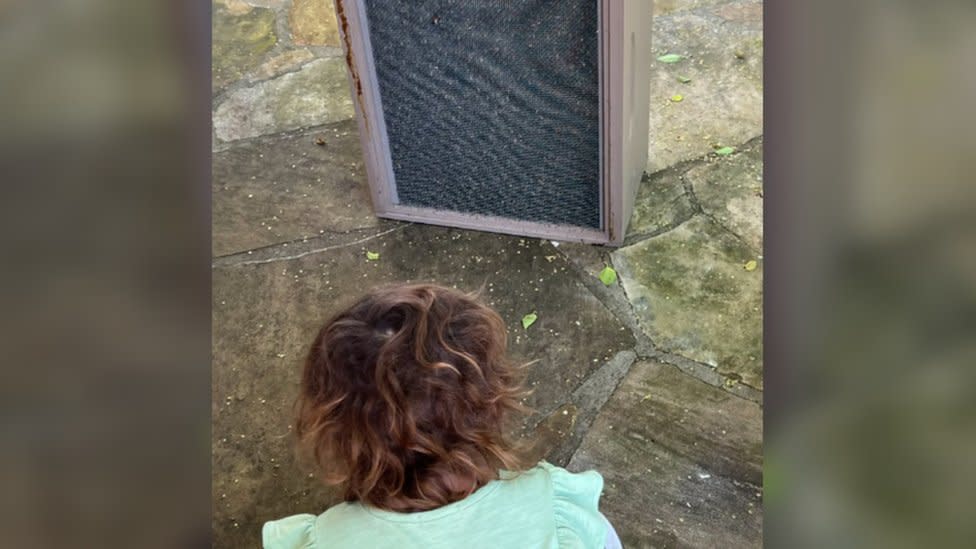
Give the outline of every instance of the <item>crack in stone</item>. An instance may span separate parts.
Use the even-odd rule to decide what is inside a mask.
[[[704,215],[735,237],[757,254],[761,253],[752,246],[740,235],[719,221],[703,207],[692,186],[685,176],[696,166],[706,162],[712,153],[706,153],[705,155],[682,161],[649,174],[645,172],[640,184],[646,184],[650,178],[659,174],[663,175],[669,172],[676,174],[682,185],[684,192],[670,201],[671,204],[683,198],[687,198],[692,208],[692,214],[681,220],[670,223],[659,229],[642,233],[628,234],[622,247],[626,247],[663,234],[672,231],[698,214]],[[762,133],[736,145],[737,149],[741,151],[751,150],[763,137]]]
[[[696,214],[705,214],[704,208],[693,189],[693,185],[685,178],[690,169],[690,168],[679,176],[680,180],[685,191],[685,196],[687,196],[692,208]]]
[[[691,170],[691,166],[683,171],[679,177],[685,190],[685,194],[688,198],[696,214],[699,213],[703,215],[739,241],[750,250],[757,255],[761,255],[761,250],[758,250],[743,237],[738,233],[719,220],[716,216],[705,209],[695,193],[692,184],[684,177]],[[755,143],[764,137],[760,135],[748,140],[740,146],[742,150],[749,150],[755,146]],[[696,160],[701,162],[707,155]],[[661,234],[668,231],[662,231]],[[649,238],[660,235],[654,235]]]
[[[685,375],[713,387],[718,388],[732,395],[752,402],[761,404],[763,399],[761,390],[755,388],[741,381],[730,387],[726,385],[726,380],[733,379],[720,373],[715,368],[686,357],[670,352],[660,352],[655,356],[646,358],[658,361],[676,368]]]
[[[287,247],[287,245],[299,245],[304,244],[312,240],[320,239],[327,236],[336,237],[350,236],[356,233],[368,231],[382,228],[382,226],[365,226],[361,227],[355,227],[343,230],[325,229],[320,229],[320,233],[289,240],[276,242],[266,245],[219,255],[213,257],[214,262],[234,258],[235,256],[250,255],[254,252],[260,252],[274,249],[278,247]]]
[[[634,233],[627,236],[622,247],[627,247],[667,233],[679,227],[694,218],[695,215],[702,213],[696,209],[687,217],[675,222],[670,223],[665,226],[655,230],[643,233]],[[685,194],[675,198],[677,200],[686,196]]]
[[[580,282],[599,303],[630,331],[635,341],[634,351],[639,355],[655,351],[654,343],[641,328],[632,304],[626,295],[626,290],[618,284],[620,295],[615,295],[615,290],[605,286],[596,278],[587,273],[583,267],[570,259],[568,255],[557,248],[557,251],[575,272]],[[606,264],[612,265],[612,258],[604,251],[602,259]]]
[[[642,341],[646,340],[650,349],[644,348],[642,350],[638,344],[638,355],[645,354],[653,354],[659,352],[657,347],[647,333],[642,325],[640,317],[634,308],[634,304],[627,292],[626,286],[620,282],[619,286],[623,296],[623,300],[627,305],[627,311],[629,319],[631,319],[633,323],[632,331],[634,332],[636,341]],[[612,264],[612,255],[609,259],[609,263]]]
[[[647,349],[637,350],[637,359],[654,360],[668,364],[677,368],[683,373],[702,382],[725,391],[740,398],[754,402],[762,403],[762,391],[739,380],[732,388],[726,386],[726,381],[731,378],[720,373],[713,367],[683,356],[659,349],[643,331],[640,318],[633,309],[633,304],[629,297],[624,300],[629,304],[630,313],[634,318],[638,331],[650,342],[651,351],[647,353]],[[706,377],[714,377],[718,379],[714,382],[710,382]],[[626,289],[621,286],[626,296]],[[639,337],[635,333],[635,338]],[[614,314],[613,310],[609,311]]]
[[[635,359],[656,360],[674,366],[685,374],[711,386],[716,387],[740,398],[754,402],[762,403],[762,391],[740,381],[731,388],[725,385],[729,377],[719,373],[712,367],[682,356],[660,350],[644,330],[639,316],[634,309],[634,305],[623,284],[619,284],[623,302],[627,303],[623,311],[619,311],[621,299],[611,293],[610,289],[602,286],[602,282],[598,284],[579,266],[560,251],[564,258],[574,269],[582,283],[599,302],[619,321],[631,331],[636,343],[633,351],[637,354]],[[607,253],[604,260],[612,266],[612,258]],[[707,377],[714,377],[714,381],[709,381]]]
[[[755,248],[744,238],[722,222],[713,215],[703,210],[702,214],[736,239],[750,250],[757,255],[761,255],[761,251]]]
[[[711,383],[691,374],[674,364],[663,360],[664,356],[677,356],[658,353],[651,356],[633,356],[626,367],[626,371],[616,381],[608,396],[601,402],[596,412],[587,417],[583,417],[574,428],[574,432],[569,440],[573,440],[571,450],[565,460],[565,464],[575,459],[585,437],[596,418],[616,392],[626,376],[641,359],[656,359],[666,365],[676,369],[679,373],[699,382],[714,387]],[[696,465],[700,469],[716,477],[725,479],[733,483],[736,487],[752,489],[754,493],[761,492],[761,488],[749,481],[738,478],[732,475],[719,473],[713,469],[699,462],[691,456],[670,445],[665,444],[657,440],[652,439],[649,443],[661,448],[669,453]],[[723,387],[717,387],[724,389],[732,396],[761,405],[761,394],[758,401],[730,391]],[[573,392],[573,396],[567,403],[578,403],[578,393],[585,389],[586,382]],[[555,458],[562,458],[565,450],[561,447],[551,454]],[[616,360],[624,351],[615,356],[612,360]],[[577,437],[578,433],[583,433]]]
[[[593,422],[619,387],[637,360],[637,353],[633,350],[625,350],[619,352],[586,378],[583,383],[572,392],[568,401],[557,406],[554,411],[567,404],[573,404],[579,411],[569,437],[549,454],[549,459],[566,465],[579,448]]]
[[[406,223],[378,233],[346,243],[333,245],[309,250],[299,253],[286,256],[277,256],[261,259],[234,261],[235,258],[248,255],[248,251],[240,252],[215,258],[215,260],[212,264],[212,268],[227,266],[236,266],[260,264],[265,264],[282,261],[287,261],[297,259],[318,253],[344,248],[367,242],[402,229],[412,224]],[[259,249],[263,250],[268,249],[277,249],[288,243],[280,243]]]
[[[314,126],[284,130],[241,138],[227,141],[220,140],[214,136],[214,140],[212,146],[212,154],[222,153],[253,142],[272,141],[297,137],[309,137],[323,131],[328,128],[351,121],[355,121],[355,117],[348,118]],[[358,136],[358,126],[356,130]]]

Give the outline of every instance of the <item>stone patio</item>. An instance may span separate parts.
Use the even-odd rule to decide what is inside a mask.
[[[509,325],[513,355],[520,360],[539,360],[530,370],[532,414],[521,434],[535,442],[536,456],[573,470],[597,469],[607,480],[601,506],[628,547],[756,547],[762,540],[762,3],[757,1],[659,0],[655,5],[649,162],[625,246],[615,249],[381,220],[371,214],[361,152],[330,0],[214,0],[213,313],[213,514],[215,547],[259,547],[262,522],[291,514],[322,511],[333,502],[330,493],[299,472],[292,458],[289,420],[305,348],[320,322],[373,284],[425,279],[467,290],[480,289]],[[596,278],[606,264],[618,270],[619,283],[607,287]],[[518,320],[531,311],[539,320],[526,331]],[[653,60],[668,52],[685,56],[676,64]],[[723,146],[736,147],[732,155],[718,156],[712,151]],[[365,251],[380,253],[379,260],[368,261]]]

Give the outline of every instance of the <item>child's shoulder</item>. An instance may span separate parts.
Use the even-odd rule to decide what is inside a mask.
[[[333,523],[341,524],[361,512],[360,506],[348,503],[340,503],[329,508],[320,515],[304,514],[298,514],[271,521],[265,523],[262,529],[262,547],[266,549],[309,549],[321,546],[317,542],[317,531],[319,526],[326,521]]]
[[[606,533],[606,523],[599,510],[599,502],[604,484],[602,476],[594,470],[576,473],[543,461],[536,466],[513,477],[508,502],[515,501],[526,510],[536,507],[541,511],[545,509],[552,513],[553,521],[560,547],[600,547]]]
[[[262,547],[266,549],[294,549],[315,547],[314,528],[317,517],[311,514],[298,514],[265,523],[262,529]]]
[[[596,470],[574,473],[543,461],[537,467],[546,475],[551,487],[552,505],[557,535],[560,547],[601,547],[606,533],[606,523],[599,510],[599,502],[604,484],[602,476]]]
[[[343,546],[336,541],[350,541],[349,546],[363,545],[360,538],[398,536],[413,528],[429,531],[445,525],[465,524],[466,518],[480,522],[487,516],[497,517],[492,523],[513,524],[526,517],[539,517],[538,513],[552,513],[548,528],[555,528],[560,547],[597,547],[592,542],[601,540],[606,528],[597,507],[603,486],[603,478],[596,472],[573,473],[543,461],[532,468],[518,473],[503,471],[499,480],[483,488],[467,499],[436,510],[407,515],[399,515],[368,509],[357,503],[342,503],[332,507],[320,515],[300,514],[265,523],[262,533],[263,546],[268,549],[306,549],[328,545]],[[542,528],[546,522],[533,519],[534,528]],[[328,544],[323,543],[318,538],[324,536],[330,539]]]
[[[552,487],[552,493],[556,501],[557,509],[560,501],[588,508],[596,508],[604,485],[603,478],[596,470],[590,470],[578,473],[571,472],[561,467],[555,466],[546,462],[542,462],[535,468],[544,472]]]

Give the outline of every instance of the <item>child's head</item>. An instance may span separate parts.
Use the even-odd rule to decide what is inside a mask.
[[[506,329],[498,314],[469,295],[434,285],[396,285],[373,291],[323,325],[312,345],[305,364],[296,427],[300,445],[309,452],[329,483],[341,486],[344,499],[396,511],[417,511],[435,508],[462,499],[497,476],[498,468],[517,470],[522,465],[504,434],[512,412],[522,410],[518,400],[523,396],[517,369],[506,358]]]

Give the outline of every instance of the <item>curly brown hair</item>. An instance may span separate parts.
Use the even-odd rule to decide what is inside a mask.
[[[296,432],[301,453],[312,461],[327,484],[339,486],[344,501],[358,501],[382,509],[401,512],[429,510],[463,499],[498,476],[499,468],[520,472],[527,464],[507,435],[514,419],[527,410],[519,401],[524,395],[521,371],[506,358],[507,331],[500,316],[473,296],[429,283],[378,288],[329,320],[317,334],[306,359],[298,405]]]

